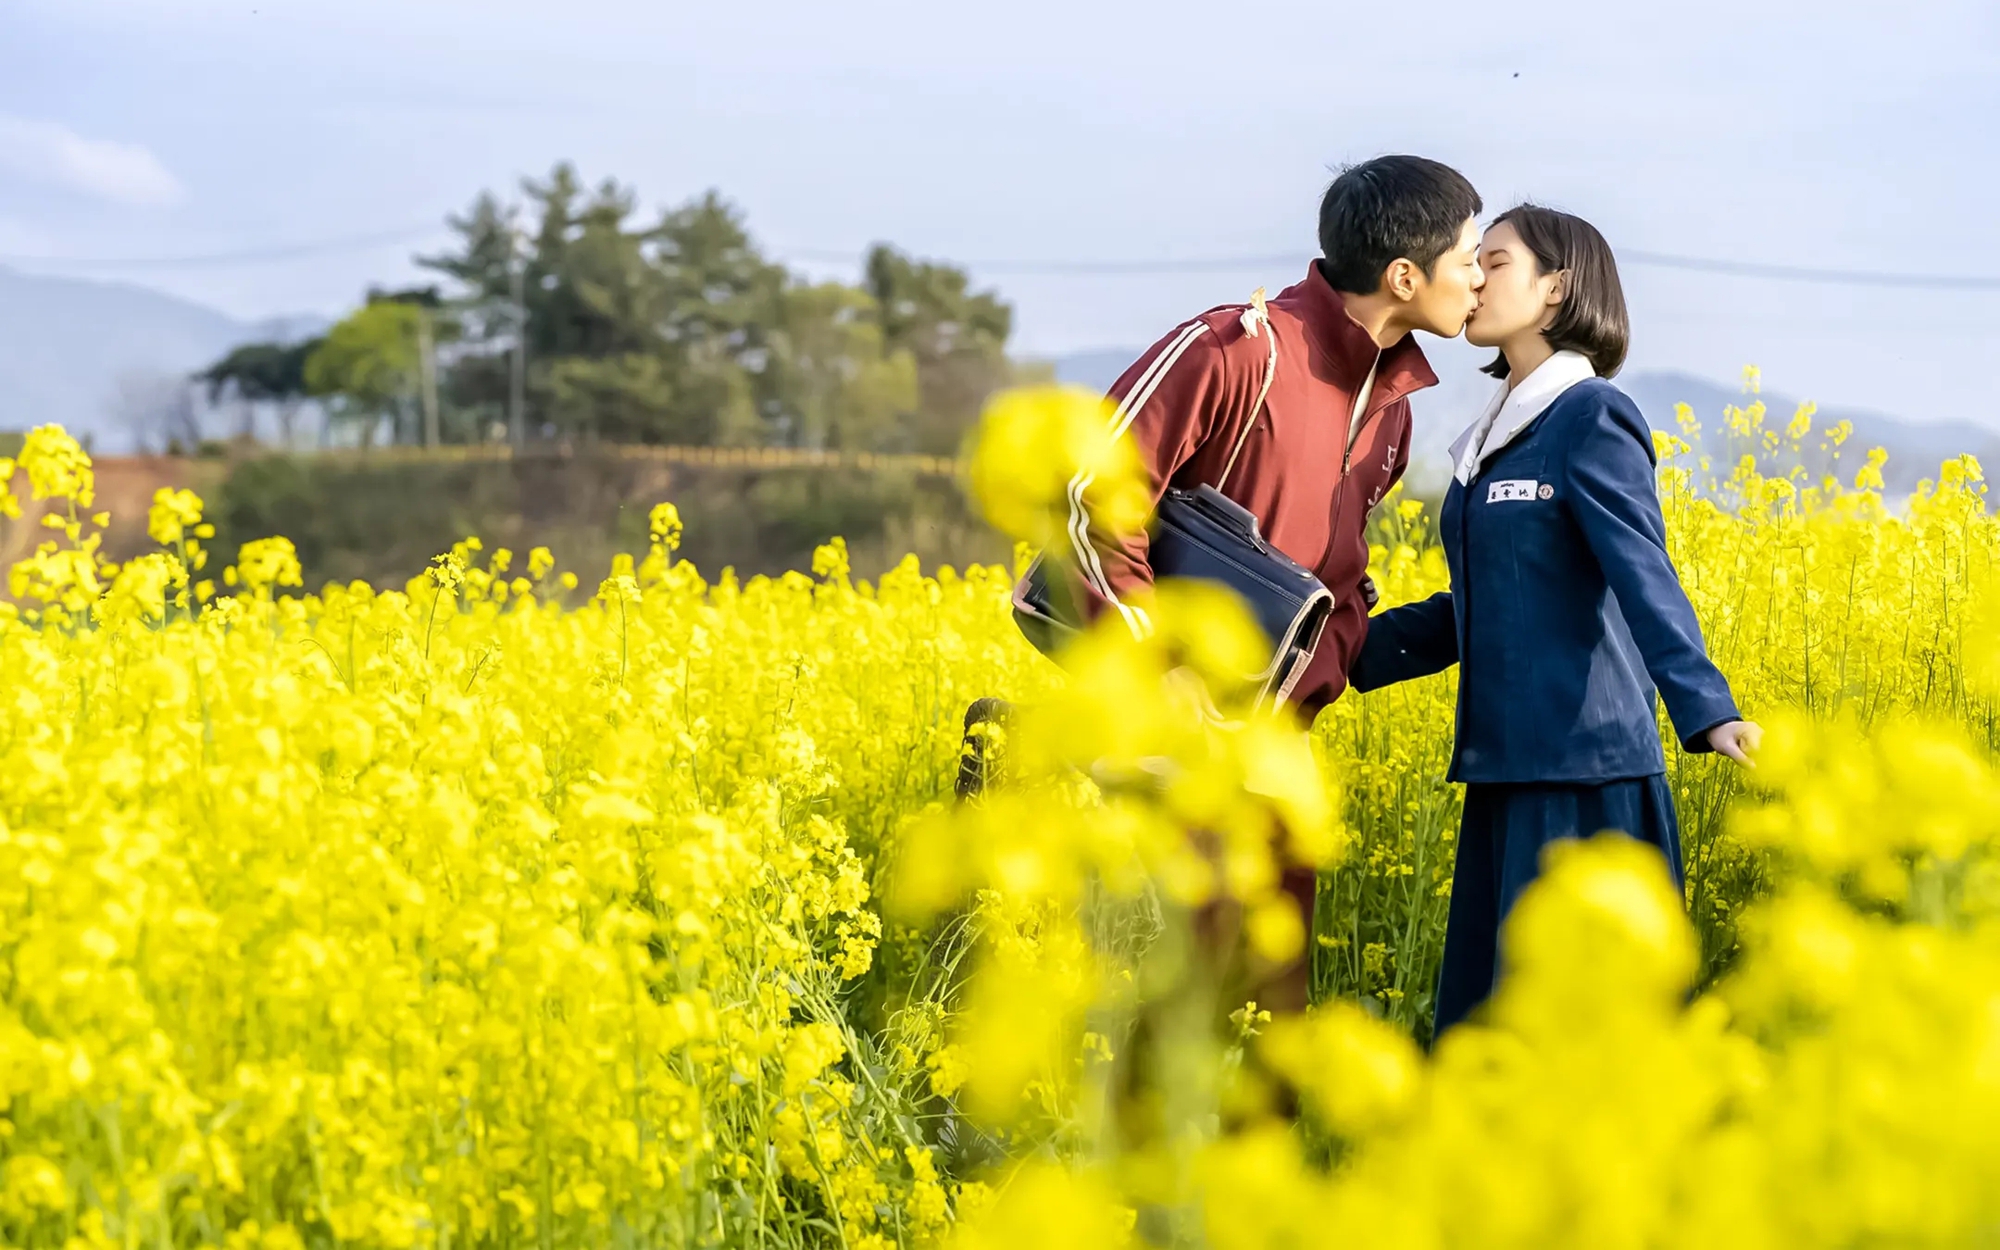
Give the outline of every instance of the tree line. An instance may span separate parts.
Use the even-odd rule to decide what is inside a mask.
[[[645,220],[633,190],[610,179],[591,190],[565,162],[543,179],[524,179],[516,203],[485,192],[450,221],[454,245],[417,261],[439,281],[403,290],[376,290],[324,334],[303,341],[246,343],[197,374],[212,400],[268,412],[288,445],[306,404],[318,403],[327,437],[362,445],[558,440],[955,453],[986,396],[1017,374],[1006,352],[1013,310],[993,292],[974,290],[964,270],[912,258],[884,244],[870,249],[858,284],[810,280],[762,254],[739,211],[713,191]]]

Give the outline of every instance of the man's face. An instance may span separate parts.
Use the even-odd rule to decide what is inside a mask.
[[[1428,277],[1413,265],[1409,271],[1410,293],[1406,314],[1411,326],[1445,338],[1455,337],[1461,333],[1468,318],[1478,305],[1483,276],[1478,257],[1481,236],[1475,220],[1469,217],[1463,225],[1455,246],[1440,256]]]

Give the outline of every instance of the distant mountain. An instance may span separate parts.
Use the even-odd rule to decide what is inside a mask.
[[[1916,422],[1881,412],[1821,404],[1813,418],[1813,429],[1821,432],[1844,419],[1853,422],[1853,434],[1839,462],[1849,477],[1871,447],[1882,446],[1890,453],[1883,475],[1890,494],[1906,494],[1921,478],[1934,477],[1942,460],[1970,452],[1990,466],[2000,463],[2000,431],[1965,421]],[[1762,399],[1767,409],[1766,425],[1782,430],[1800,404],[1789,396],[1768,392],[1753,398],[1735,387],[1682,371],[1658,370],[1621,374],[1617,383],[1632,396],[1655,429],[1677,431],[1676,405],[1689,404],[1709,439],[1721,431],[1724,409]],[[1441,370],[1440,385],[1414,396],[1411,487],[1428,493],[1441,489],[1448,473],[1447,448],[1482,408],[1496,383],[1472,370]],[[1053,360],[1057,380],[1106,390],[1143,349],[1087,351]]]
[[[0,429],[19,430],[46,423],[59,423],[103,453],[130,449],[136,408],[158,401],[169,382],[207,364],[238,344],[259,339],[317,333],[325,327],[323,319],[304,317],[248,323],[190,301],[134,285],[37,276],[0,268]]]
[[[193,302],[135,285],[29,275],[0,267],[0,430],[19,430],[47,422],[60,423],[103,453],[132,450],[137,426],[176,395],[182,379],[241,343],[266,339],[292,340],[323,332],[329,323],[313,315],[246,322]],[[2000,465],[2000,432],[1963,421],[1917,422],[1882,413],[1826,405],[1814,420],[1818,430],[1846,418],[1855,426],[1842,466],[1857,464],[1867,448],[1881,445],[1891,452],[1885,475],[1892,494],[1906,491],[1948,457],[1969,451]],[[1484,403],[1494,384],[1470,368],[1441,368],[1441,385],[1415,396],[1412,486],[1425,491],[1443,486],[1446,448]],[[1618,379],[1656,428],[1675,430],[1675,404],[1688,402],[1708,431],[1719,430],[1724,406],[1748,402],[1738,388],[1679,371],[1641,371]],[[1078,352],[1051,360],[1056,379],[1107,390],[1142,351],[1122,348]],[[1772,425],[1782,426],[1798,405],[1789,396],[1764,394]]]
[[[1107,391],[1142,352],[1143,348],[1087,351],[1058,357],[1052,361],[1057,381],[1087,387],[1099,391]]]
[[[1840,473],[1849,480],[1870,449],[1881,446],[1890,454],[1883,471],[1887,492],[1897,496],[1911,491],[1920,479],[1936,477],[1941,461],[1970,452],[1990,466],[2000,454],[2000,430],[1961,420],[1914,421],[1876,411],[1826,404],[1818,406],[1812,418],[1812,430],[1821,433],[1845,419],[1854,428],[1839,461]],[[1676,431],[1675,405],[1687,402],[1702,428],[1701,448],[1719,451],[1717,436],[1721,431],[1724,409],[1761,399],[1767,410],[1765,426],[1782,431],[1800,406],[1799,399],[1770,391],[1753,397],[1733,387],[1677,371],[1648,371],[1618,379],[1656,428]],[[1814,448],[1820,440],[1809,436],[1806,445]],[[1817,469],[1824,467],[1809,456],[1807,462]]]

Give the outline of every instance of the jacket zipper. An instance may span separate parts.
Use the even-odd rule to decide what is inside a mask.
[[[1341,471],[1329,519],[1329,535],[1316,568],[1324,568],[1338,537],[1338,523],[1350,471],[1353,452],[1375,419],[1396,400],[1392,397],[1388,402],[1375,407],[1363,415],[1361,425],[1347,440]]]

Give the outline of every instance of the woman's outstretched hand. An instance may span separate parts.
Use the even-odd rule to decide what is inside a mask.
[[[1754,721],[1733,720],[1709,729],[1706,739],[1714,751],[1730,758],[1743,766],[1752,768],[1756,766],[1751,756],[1755,753],[1761,740],[1762,729]]]

